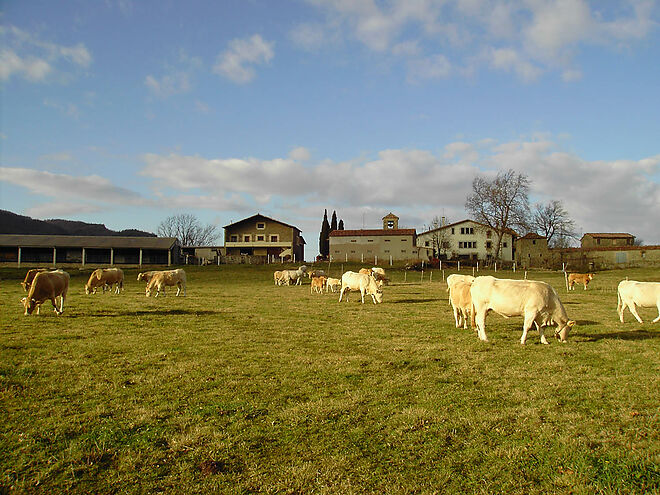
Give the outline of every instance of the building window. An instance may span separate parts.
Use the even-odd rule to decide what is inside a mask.
[[[401,250],[401,253],[404,254],[406,253],[406,250]]]
[[[262,243],[265,239],[265,236],[263,235],[257,235],[257,241],[262,241]]]
[[[536,240],[533,240],[532,243],[534,245],[536,245]]]
[[[451,230],[451,234],[454,235],[455,233],[455,228],[452,227]]]
[[[353,254],[356,252],[353,250],[350,252]]]
[[[461,234],[470,234],[468,235],[474,234],[474,228],[470,227],[464,227],[466,228],[461,228]]]
[[[355,239],[351,239],[350,241],[351,243],[355,243],[358,241]]]
[[[250,235],[244,235],[243,240],[243,242],[250,242],[251,240],[251,239]]]
[[[277,235],[271,235],[270,238],[270,242],[279,242],[279,236]]]
[[[374,240],[372,239],[368,239],[368,242],[374,242]]]
[[[406,238],[402,238],[401,240],[402,242],[406,242],[408,240]]]
[[[238,235],[231,235],[230,238],[230,242],[238,242]]]
[[[486,244],[486,249],[492,249],[492,243],[491,241],[487,241]]]
[[[389,229],[393,229],[394,227],[394,221],[392,220],[388,220],[387,223],[387,228]]]
[[[425,247],[429,247],[430,245],[430,241],[425,241]]]
[[[390,239],[385,239],[384,242],[390,242]]]
[[[387,250],[384,250],[384,253],[388,253],[391,251]]]
[[[266,224],[263,222],[259,222],[256,224],[256,228],[259,230],[264,230],[266,228]]]
[[[507,248],[508,243],[507,242],[503,242],[502,244],[504,248]]]

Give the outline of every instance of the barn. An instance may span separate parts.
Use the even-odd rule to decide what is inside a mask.
[[[151,237],[91,236],[41,235],[0,234],[0,262],[21,264],[51,264],[55,266],[63,264],[79,264],[83,266],[87,264],[130,265],[170,265],[179,263],[180,247],[177,238]]]

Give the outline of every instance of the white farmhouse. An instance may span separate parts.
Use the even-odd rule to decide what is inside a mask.
[[[497,246],[498,235],[496,231],[488,226],[468,219],[446,225],[421,233],[417,235],[417,246],[432,249],[436,257],[449,260],[456,259],[490,260],[494,258]],[[507,229],[502,236],[501,261],[514,261],[514,241],[517,235],[513,230]]]

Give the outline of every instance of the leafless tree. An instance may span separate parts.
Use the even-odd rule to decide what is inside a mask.
[[[436,215],[427,226],[425,224],[425,230],[432,231],[431,237],[432,247],[434,251],[434,256],[440,256],[440,254],[445,253],[450,246],[448,233],[446,229],[441,229],[446,223],[445,217],[440,218]]]
[[[541,203],[535,204],[531,219],[531,226],[534,231],[546,238],[550,247],[568,247],[572,241],[576,241],[578,238],[575,222],[570,218],[561,201],[553,200],[545,204]]]
[[[485,224],[495,231],[497,235],[494,258],[498,260],[501,256],[502,237],[506,230],[513,229],[527,230],[529,214],[529,190],[530,182],[527,176],[509,169],[507,172],[500,171],[492,181],[480,176],[475,177],[472,184],[472,192],[466,200],[465,208],[473,217],[475,221]]]
[[[200,246],[209,245],[215,242],[220,235],[217,226],[211,224],[203,226],[194,215],[186,213],[169,216],[162,222],[158,225],[158,235],[164,237],[176,237],[182,246]]]

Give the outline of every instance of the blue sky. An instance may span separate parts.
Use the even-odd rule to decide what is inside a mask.
[[[475,174],[491,175],[510,168],[527,174],[532,183],[532,202],[560,199],[582,232],[629,232],[650,244],[660,244],[660,7],[654,0],[606,1],[562,0],[344,0],[104,1],[7,1],[2,2],[0,42],[1,127],[0,132],[0,208],[39,218],[63,218],[102,223],[113,229],[137,228],[153,232],[167,215],[186,212],[220,227],[259,212],[299,227],[307,241],[306,258],[316,255],[323,210],[336,211],[348,228],[379,227],[381,217],[391,211],[400,216],[400,226],[423,230],[437,214],[455,222],[468,217],[463,206]]]

